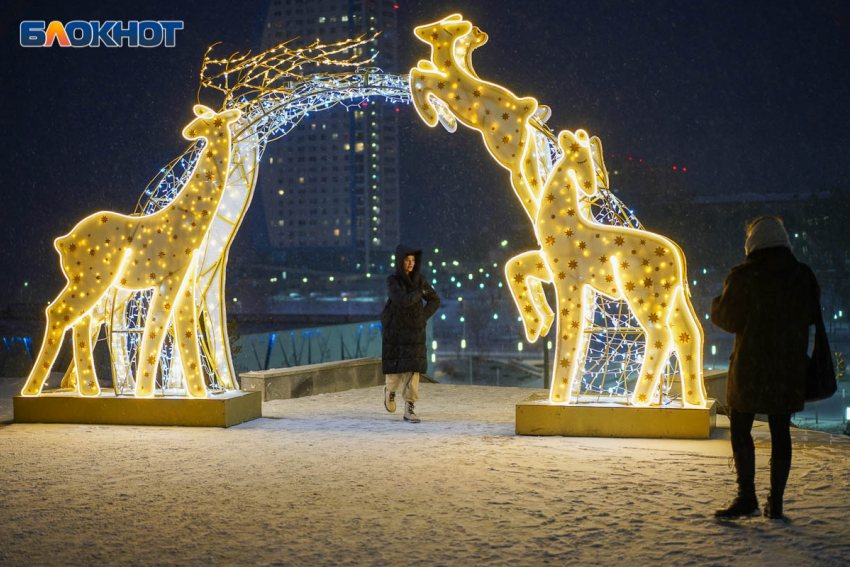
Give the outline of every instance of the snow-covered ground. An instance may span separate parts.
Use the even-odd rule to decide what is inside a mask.
[[[424,423],[408,424],[383,410],[380,387],[264,404],[264,418],[228,429],[0,424],[0,565],[447,565],[769,565],[847,565],[850,560],[850,438],[795,429],[794,458],[786,504],[790,525],[758,518],[718,524],[711,514],[734,493],[727,429],[719,429],[712,439],[699,441],[516,437],[513,430],[514,404],[536,391],[527,389],[423,384],[417,409]],[[759,495],[767,491],[769,438],[765,425],[756,427]],[[10,419],[8,398],[0,406],[0,419]]]

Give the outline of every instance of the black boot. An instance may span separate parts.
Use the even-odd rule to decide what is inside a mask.
[[[771,459],[770,466],[770,472],[771,488],[764,511],[766,517],[770,519],[783,519],[783,496],[790,470],[791,460]]]
[[[755,457],[754,452],[737,452],[733,454],[736,467],[738,492],[736,497],[728,507],[719,509],[715,512],[715,517],[727,519],[737,518],[743,516],[755,516],[759,515],[758,503],[755,492],[754,480],[755,474]]]

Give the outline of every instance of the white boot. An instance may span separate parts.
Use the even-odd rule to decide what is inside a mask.
[[[395,412],[396,408],[395,396],[396,392],[389,392],[386,386],[384,386],[383,390],[384,406],[387,411],[391,413]]]
[[[408,422],[415,423],[419,423],[422,421],[418,417],[414,412],[414,402],[406,402],[405,410],[403,419]]]

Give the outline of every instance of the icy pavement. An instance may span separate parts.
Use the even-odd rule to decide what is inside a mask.
[[[423,565],[729,565],[846,565],[850,556],[850,438],[794,430],[794,460],[786,502],[790,525],[758,518],[725,523],[716,523],[711,513],[731,497],[734,490],[727,429],[718,429],[713,439],[699,441],[516,437],[513,432],[514,404],[536,391],[527,389],[423,384],[417,410],[424,422],[415,426],[383,411],[380,387],[264,404],[264,418],[229,429],[0,424],[0,565]],[[756,430],[759,496],[767,492],[768,434],[764,425]]]

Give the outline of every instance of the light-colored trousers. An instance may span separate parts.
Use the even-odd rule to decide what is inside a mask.
[[[402,388],[401,396],[407,402],[414,402],[418,401],[419,372],[407,372],[405,373],[389,374],[385,374],[387,390],[390,392],[395,392]]]

